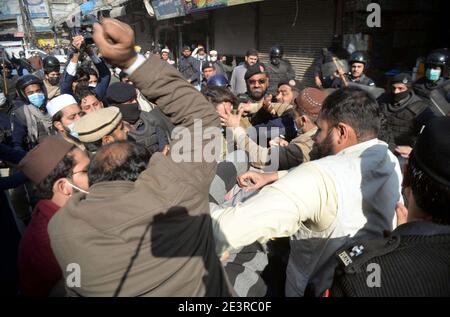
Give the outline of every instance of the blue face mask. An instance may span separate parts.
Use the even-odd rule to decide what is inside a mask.
[[[426,78],[431,81],[437,81],[440,77],[441,71],[439,68],[438,70],[429,68],[426,71]]]
[[[28,98],[31,104],[36,107],[39,108],[42,106],[45,100],[45,95],[42,93],[35,93],[33,94],[28,96]]]
[[[79,135],[77,131],[76,132],[74,128],[75,124],[74,122],[70,124],[66,127],[68,128],[70,132],[69,132],[71,136],[73,136],[75,138],[79,139]]]

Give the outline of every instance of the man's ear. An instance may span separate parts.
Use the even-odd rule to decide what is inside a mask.
[[[306,115],[303,115],[300,117],[302,124],[303,127],[308,121],[309,120],[307,116]]]
[[[53,125],[56,129],[57,131],[62,132],[60,131],[65,131],[65,130],[61,122],[59,121],[55,121],[54,120]]]
[[[69,196],[73,193],[73,189],[72,188],[68,183],[66,178],[60,178],[55,182],[53,186],[53,190],[54,194],[57,193],[59,193],[65,196]]]
[[[114,138],[110,135],[105,135],[107,136],[103,136],[102,139],[102,145],[106,145],[107,144],[112,143],[114,142]]]
[[[338,131],[338,144],[342,144],[346,142],[350,137],[351,132],[351,128],[347,125],[343,123],[338,123],[336,127]]]

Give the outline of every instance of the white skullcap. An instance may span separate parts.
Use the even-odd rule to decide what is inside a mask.
[[[210,55],[214,54],[212,55],[218,55],[218,52],[215,50],[211,50],[210,53]]]
[[[166,48],[164,48],[164,50],[163,48],[161,52],[170,53],[170,50]]]
[[[52,99],[47,103],[46,107],[47,111],[52,117],[58,112],[69,105],[78,104],[74,97],[72,95],[68,94],[62,94]]]

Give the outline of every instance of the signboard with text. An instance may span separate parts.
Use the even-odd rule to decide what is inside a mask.
[[[172,18],[183,16],[185,15],[185,10],[181,0],[152,0],[152,4],[157,20],[160,20]]]
[[[259,2],[264,0],[182,0],[185,8],[186,14],[191,13],[204,11],[222,8],[237,5],[255,2]]]
[[[152,0],[152,4],[157,20],[161,20],[166,19],[183,16],[187,14],[222,8],[232,6],[250,3],[255,2],[260,2],[264,0]]]
[[[44,18],[48,17],[48,12],[46,4],[44,0],[27,0],[26,2],[30,16],[30,18]]]
[[[21,15],[19,1],[17,0],[12,0],[10,1],[0,1],[0,20],[5,20],[16,19],[16,16]]]

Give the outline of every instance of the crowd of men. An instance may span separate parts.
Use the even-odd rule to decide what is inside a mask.
[[[20,58],[2,64],[0,126],[1,130],[0,159],[4,168],[1,177],[1,239],[4,252],[1,273],[1,293],[31,297],[64,296],[450,296],[450,90],[448,50],[441,49],[430,52],[425,62],[425,76],[413,82],[409,73],[395,74],[384,91],[366,73],[370,63],[366,52],[357,51],[343,58],[334,46],[322,54],[315,62],[315,87],[306,87],[297,77],[281,46],[271,48],[268,63],[261,63],[258,50],[249,48],[241,65],[228,65],[215,49],[207,52],[204,46],[182,48],[182,56],[175,64],[167,48],[157,52],[136,53],[132,28],[116,19],[105,19],[94,27],[94,45],[87,45],[82,35],[73,37],[63,73],[59,61],[51,54],[29,71]],[[374,262],[381,269],[382,282],[366,283]]]

